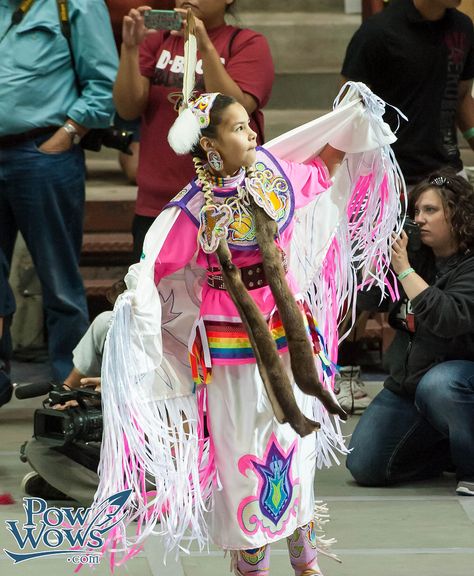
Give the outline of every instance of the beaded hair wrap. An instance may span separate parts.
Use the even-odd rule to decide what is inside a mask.
[[[227,204],[214,202],[213,189],[210,179],[210,175],[204,167],[201,158],[194,157],[193,160],[198,179],[202,187],[204,199],[204,204],[200,211],[199,217],[200,225],[198,235],[199,242],[203,251],[208,254],[215,252],[221,239],[227,238],[228,230],[228,226],[232,223],[233,213],[231,208]]]

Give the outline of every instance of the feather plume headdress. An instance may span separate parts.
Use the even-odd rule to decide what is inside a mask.
[[[171,127],[168,136],[168,141],[171,147],[178,155],[188,154],[199,141],[202,129],[206,128],[210,122],[210,110],[218,93],[205,93],[196,98],[192,98],[195,82],[195,73],[197,61],[197,43],[195,33],[195,21],[192,12],[188,9],[187,16],[187,23],[185,35],[182,101],[178,117]]]

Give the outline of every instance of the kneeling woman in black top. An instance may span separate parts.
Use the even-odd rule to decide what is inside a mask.
[[[452,462],[456,468],[458,494],[474,495],[474,189],[465,179],[442,170],[416,186],[410,195],[409,212],[419,227],[422,246],[418,252],[407,252],[408,236],[404,233],[394,241],[391,264],[399,280],[400,299],[391,306],[390,321],[397,330],[390,361],[390,374],[380,392],[362,416],[354,432],[350,446],[353,450],[347,460],[347,466],[357,483],[369,486],[380,486],[437,476]]]

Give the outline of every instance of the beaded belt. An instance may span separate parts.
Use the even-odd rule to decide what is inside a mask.
[[[240,268],[241,277],[245,287],[249,290],[257,289],[269,285],[261,262],[256,264]],[[212,268],[207,269],[207,282],[210,287],[221,290],[226,290],[223,277],[220,268]],[[281,251],[281,257],[283,266],[285,273],[288,271],[288,265],[285,251]]]

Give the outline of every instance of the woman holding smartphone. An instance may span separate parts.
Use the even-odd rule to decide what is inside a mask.
[[[175,10],[183,17],[183,25],[180,31],[152,30],[145,28],[143,13],[151,7],[143,6],[132,10],[124,17],[123,24],[120,66],[114,89],[114,100],[118,112],[124,119],[142,118],[139,162],[137,179],[138,191],[133,230],[135,259],[139,260],[144,237],[155,218],[172,197],[193,177],[194,169],[190,158],[177,156],[167,143],[167,134],[177,116],[183,78],[184,50],[184,30],[186,13],[189,8],[195,17],[198,49],[195,86],[196,94],[204,92],[220,92],[233,97],[244,107],[251,118],[252,129],[256,132],[258,145],[263,142],[263,116],[261,109],[269,99],[274,76],[273,64],[267,41],[260,33],[225,24],[225,16],[236,0],[176,0]]]

